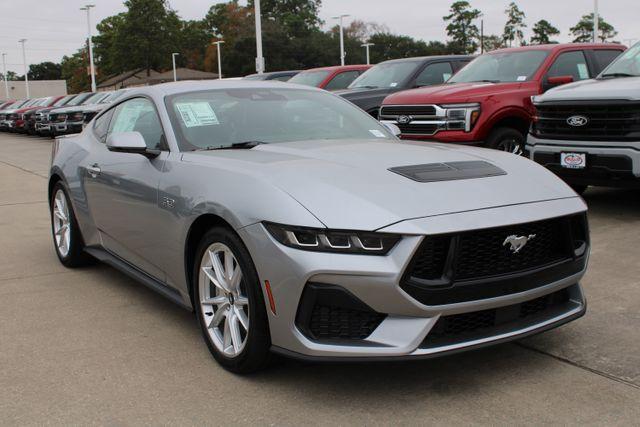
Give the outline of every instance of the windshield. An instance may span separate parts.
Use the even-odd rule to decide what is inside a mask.
[[[233,144],[252,143],[274,143],[313,140],[346,140],[378,138],[383,139],[393,139],[392,135],[379,123],[357,107],[342,99],[328,93],[296,89],[244,89],[237,89],[201,91],[167,97],[166,105],[182,151],[228,147]]]
[[[608,66],[597,78],[635,76],[640,76],[640,43],[638,43],[627,50]]]
[[[83,93],[78,95],[66,104],[66,106],[75,106],[80,104],[84,102],[85,100],[93,95],[93,93]]]
[[[53,107],[57,107],[65,105],[68,102],[75,96],[73,95],[68,95],[60,99],[53,104]]]
[[[47,97],[49,98],[43,98],[38,104],[38,106],[46,106],[50,105],[52,101],[55,98],[51,97]]]
[[[403,61],[401,62],[393,62],[381,63],[368,70],[351,83],[350,88],[391,88],[399,86],[413,74],[421,62],[411,61]]]
[[[93,105],[99,103],[105,98],[111,94],[111,92],[99,92],[90,97],[83,102],[82,105]]]
[[[104,98],[99,102],[101,103],[111,103],[113,102],[123,95],[126,91],[126,89],[122,89],[109,93],[109,95]]]
[[[291,78],[288,82],[293,83],[300,84],[314,87],[318,87],[327,77],[331,73],[328,71],[311,71],[309,72],[302,72]]]
[[[248,80],[265,80],[266,78],[266,74],[252,74],[244,77],[243,79]]]
[[[448,83],[475,82],[487,81],[496,83],[503,82],[521,82],[530,80],[547,56],[549,51],[539,50],[527,50],[523,51],[500,52],[487,54],[480,56],[472,61],[446,82]]]

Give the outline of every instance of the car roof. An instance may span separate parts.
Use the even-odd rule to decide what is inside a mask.
[[[393,59],[380,62],[381,63],[412,62],[420,62],[424,61],[433,60],[433,61],[446,59],[453,60],[467,59],[471,59],[475,58],[475,55],[435,55],[431,56],[411,57]]]
[[[562,44],[543,44],[499,49],[486,53],[491,54],[507,52],[513,52],[533,50],[555,51],[567,48],[582,49],[606,49],[625,50],[627,46],[615,43],[564,43]]]
[[[326,71],[344,71],[357,70],[366,69],[371,67],[374,65],[358,64],[356,65],[334,66],[321,67],[313,68],[301,71],[301,73],[309,72]]]

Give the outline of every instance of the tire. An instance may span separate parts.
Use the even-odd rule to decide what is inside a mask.
[[[487,139],[486,146],[489,148],[512,153],[518,155],[522,155],[525,145],[526,139],[524,134],[513,128],[503,127],[493,130]]]
[[[60,181],[54,185],[50,202],[51,225],[54,247],[57,255],[60,261],[65,267],[74,268],[90,264],[93,260],[89,255],[84,252],[84,244],[78,224],[66,190]],[[66,227],[66,232],[60,232],[60,229]],[[67,218],[66,222],[63,217]]]
[[[212,355],[221,366],[234,373],[245,374],[257,371],[266,367],[271,358],[270,348],[271,344],[266,307],[258,275],[247,249],[237,235],[226,227],[216,227],[211,229],[203,236],[196,253],[193,268],[193,289],[195,310],[203,337]],[[217,286],[211,278],[218,278],[222,274],[224,286]],[[213,266],[213,257],[218,259],[218,271]],[[241,274],[239,280],[233,280],[239,267]],[[232,260],[228,269],[227,259]],[[227,258],[229,252],[233,257]]]

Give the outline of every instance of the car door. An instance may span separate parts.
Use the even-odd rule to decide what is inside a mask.
[[[158,223],[158,187],[168,153],[163,129],[155,107],[152,101],[146,98],[134,98],[121,103],[96,119],[96,125],[105,125],[100,119],[111,115],[107,133],[103,135],[98,132],[94,133],[91,150],[85,161],[84,185],[90,211],[99,233],[102,244],[107,250],[159,280],[164,280],[164,272],[157,258],[155,249],[161,241],[162,228]],[[141,154],[109,151],[105,143],[108,138],[117,139],[119,134],[132,131],[139,132],[143,137],[148,148],[161,151],[157,157],[148,157]]]
[[[429,64],[416,76],[413,87],[420,87],[441,84],[447,81],[453,74],[453,69],[450,62],[437,62]]]

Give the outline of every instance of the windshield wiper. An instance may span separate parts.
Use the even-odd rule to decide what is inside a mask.
[[[262,144],[265,144],[265,142],[253,140],[250,141],[238,142],[223,146],[210,146],[197,150],[202,151],[216,150],[229,149],[250,149]]]
[[[378,88],[378,86],[370,85],[363,85],[361,86],[356,86],[353,88],[361,88],[370,89],[374,89]]]
[[[483,79],[481,80],[470,81],[473,82],[481,82],[496,83],[500,83],[500,80],[495,80],[485,79]]]
[[[613,78],[620,77],[638,77],[638,75],[631,74],[627,73],[615,72],[617,73],[607,73],[600,76],[600,78],[605,78],[609,77]]]

